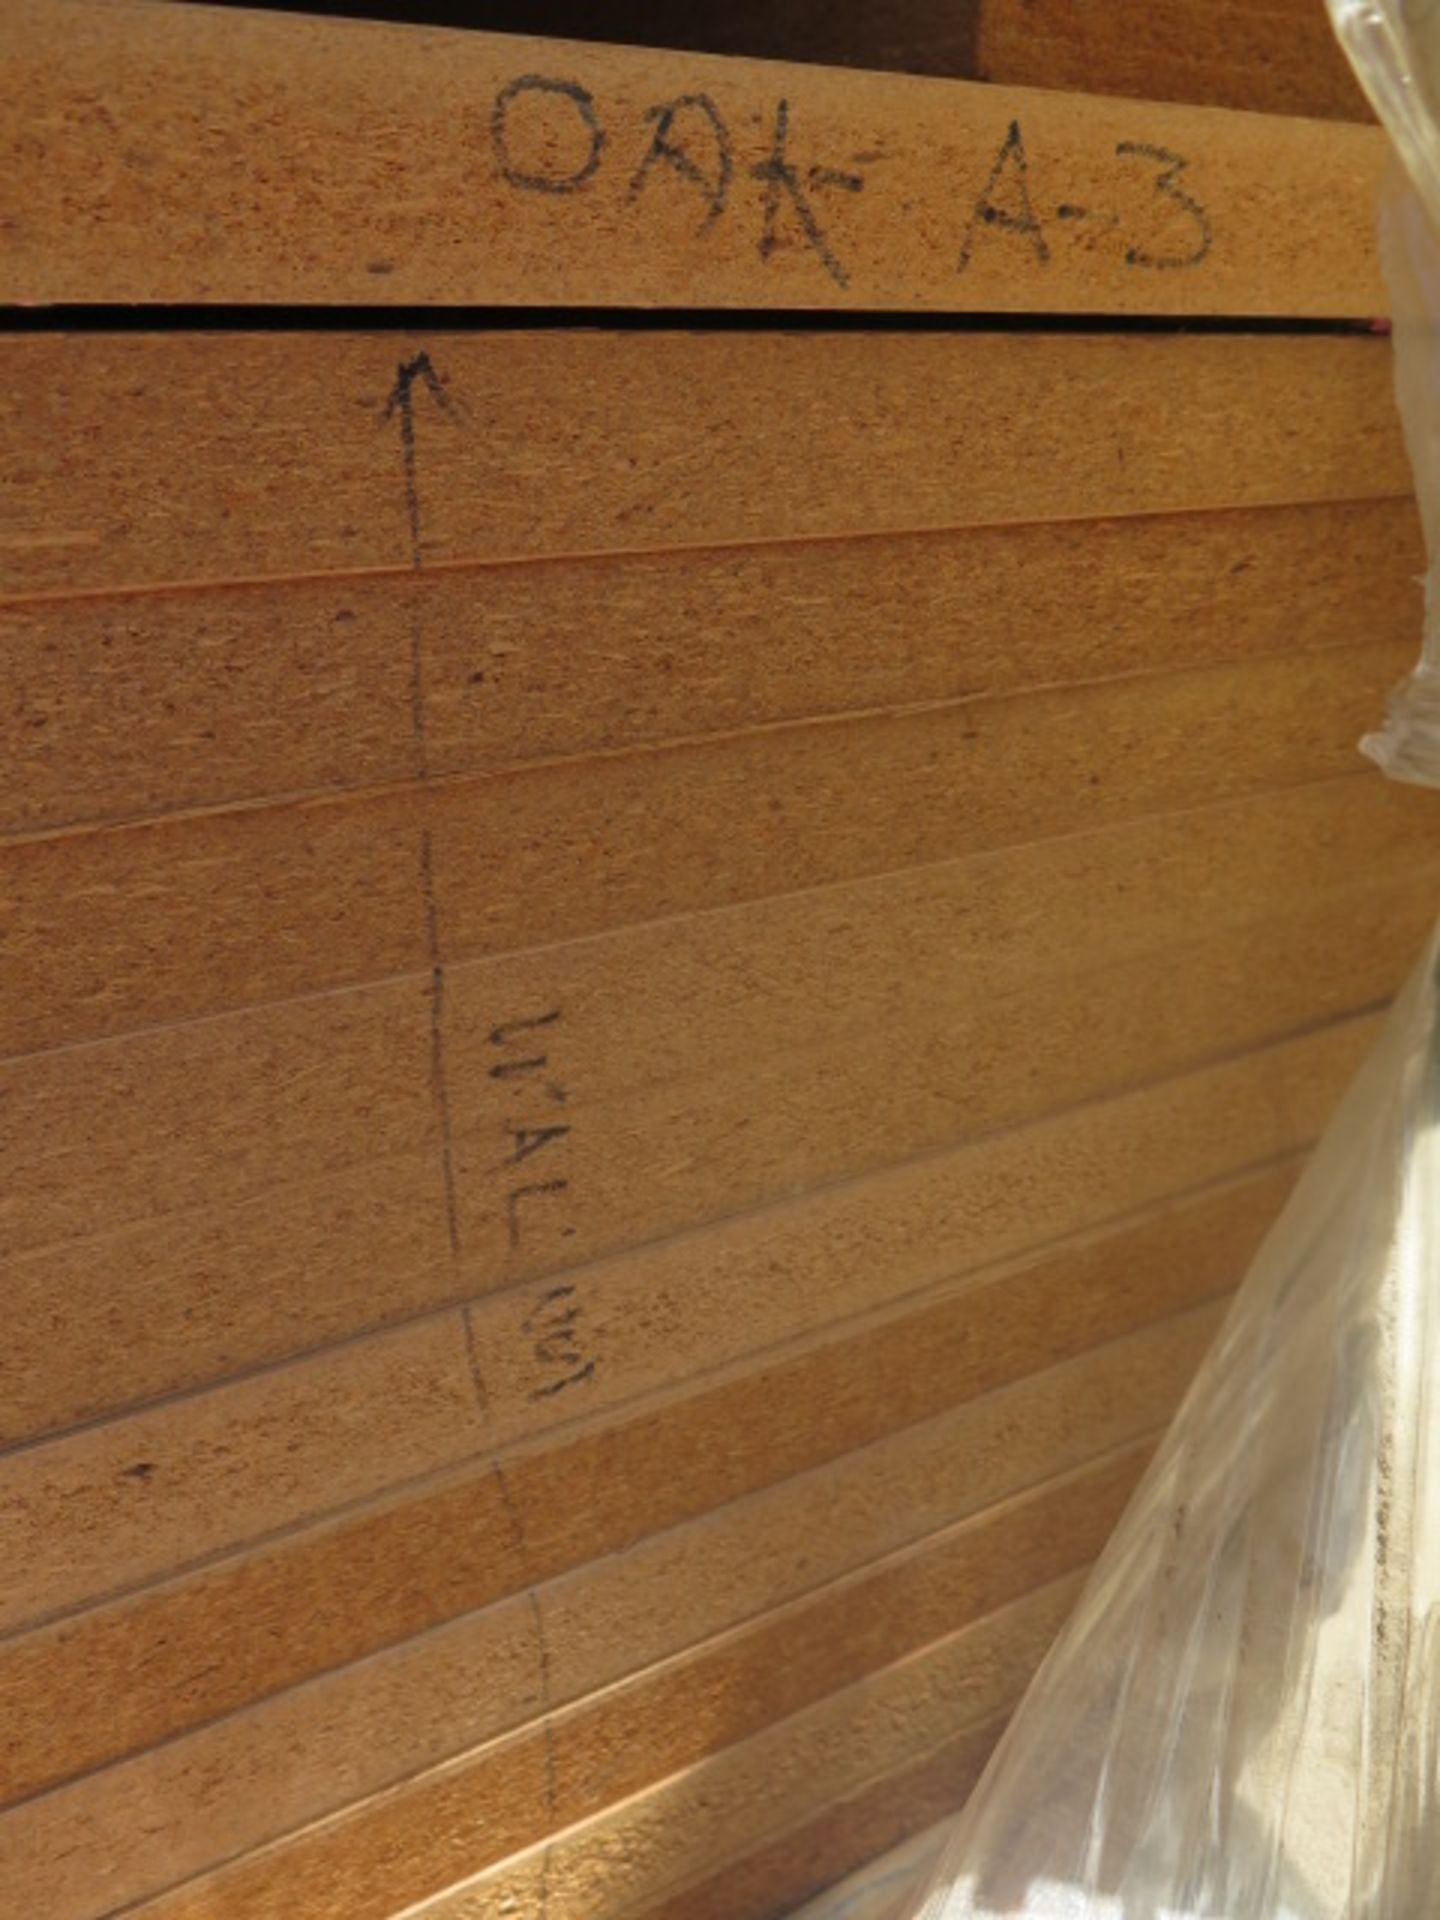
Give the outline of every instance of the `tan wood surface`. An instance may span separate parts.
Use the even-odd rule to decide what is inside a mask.
[[[426,335],[403,343],[385,334],[24,337],[6,347],[10,378],[0,399],[0,443],[26,451],[0,479],[0,565],[6,596],[384,569],[399,574],[448,562],[662,550],[1205,510],[1412,497],[1385,341],[1371,337],[1001,334],[648,334],[565,331]],[[414,463],[386,398],[423,354],[454,413],[443,411],[420,374],[411,379]]]
[[[6,1372],[15,1438],[573,1265],[1007,1124],[1295,1031],[1383,997],[1427,915],[1432,809],[1365,777],[787,899],[450,970],[442,1038],[452,1071],[451,1136],[457,1247],[452,1255],[431,1072],[430,982],[421,977],[32,1056],[5,1065],[7,1162],[14,1172],[2,1217],[16,1290]],[[59,1299],[91,1303],[70,1357],[43,1369]],[[1244,984],[1247,956],[1268,946],[1294,963]],[[898,990],[906,955],[929,948],[937,957]],[[1043,910],[1057,946],[1037,955],[1030,928]],[[524,1020],[521,1051],[490,1036]],[[583,1088],[584,1100],[556,1102],[549,1086]],[[294,1247],[283,1236],[296,1215],[309,1219]],[[521,1195],[543,1175],[568,1185]],[[490,1070],[544,1059],[519,1077]],[[1116,903],[1102,921],[1090,909],[1096,896]],[[1255,911],[1281,888],[1280,910]]]
[[[200,1791],[216,1753],[246,1769],[295,1765],[284,1799],[230,1807],[226,1819],[275,1826],[335,1804],[337,1748],[365,1729],[338,1782],[339,1797],[381,1785],[536,1713],[537,1614],[544,1628],[548,1704],[571,1702],[773,1605],[1114,1448],[1138,1443],[1175,1402],[1216,1323],[1209,1304],[1136,1331],[1121,1306],[1115,1338],[1034,1371],[1035,1354],[1019,1356],[1020,1378],[956,1406],[937,1368],[921,1366],[905,1407],[887,1407],[887,1382],[865,1378],[862,1328],[843,1329],[762,1366],[753,1384],[738,1373],[624,1421],[504,1459],[503,1476],[529,1531],[521,1556],[493,1463],[149,1592],[7,1642],[0,1668],[6,1711],[6,1799],[19,1799],[81,1775],[99,1805],[117,1782],[180,1772]],[[841,1386],[850,1402],[808,1438],[795,1410],[770,1409],[744,1459],[697,1461],[656,1499],[657,1470],[638,1466],[653,1441],[717,1446],[726,1415],[762,1407],[766,1388],[804,1389]],[[590,1524],[566,1512],[544,1538],[542,1504],[574,1474],[592,1476],[623,1457],[636,1476]],[[904,1360],[937,1321],[898,1313],[887,1344]],[[115,1698],[104,1720],[82,1710],[97,1686]],[[378,1737],[408,1691],[415,1718]],[[91,1771],[136,1755],[129,1772]]]
[[[743,1845],[791,1826],[800,1810],[843,1798],[869,1781],[967,1733],[982,1752],[1015,1701],[1072,1605],[1080,1582],[1072,1576],[785,1719],[696,1768],[684,1770],[601,1815],[418,1908],[416,1920],[487,1920],[509,1898],[520,1911],[539,1911],[541,1901],[558,1920],[576,1920],[597,1910],[623,1917],[654,1906],[662,1894],[683,1896],[705,1867],[727,1865]]]
[[[671,1343],[700,1360],[753,1325],[786,1329],[800,1303],[813,1299],[822,1313],[870,1296],[877,1259],[897,1289],[945,1264],[1021,1246],[1030,1230],[1052,1234],[1084,1222],[1102,1195],[1119,1208],[1297,1148],[1307,1142],[1371,1027],[1365,1019],[1339,1024],[1204,1073],[983,1144],[943,1150],[914,1169],[879,1172],[815,1198],[779,1200],[757,1219],[614,1255],[588,1282],[604,1305],[611,1352],[631,1317],[621,1304],[630,1298],[671,1302],[648,1353],[629,1342],[621,1379],[669,1372]],[[315,1149],[340,1143],[280,1132],[271,1163],[251,1163],[251,1190],[179,1207],[152,1202],[135,1222],[11,1255],[11,1332],[2,1375],[8,1440],[24,1439],[439,1307],[450,1297],[443,1205],[433,1145],[420,1145],[390,1178],[390,1161],[365,1157],[363,1132],[348,1144],[354,1161],[328,1174]],[[472,1337],[482,1345],[503,1338],[508,1317],[524,1320],[546,1288],[542,1283],[472,1315]],[[174,1148],[156,1175],[184,1175],[185,1157]],[[57,1341],[54,1301],[68,1302],[66,1339]],[[221,1078],[219,1092],[227,1106],[239,1089]],[[345,1109],[320,1112],[336,1129]],[[744,1101],[721,1126],[739,1125]],[[211,1166],[223,1166],[227,1136]]]
[[[464,1324],[454,1315],[436,1318],[280,1370],[8,1456],[0,1464],[0,1498],[14,1518],[9,1530],[15,1551],[0,1590],[0,1623],[13,1626],[125,1589],[473,1458],[488,1444],[511,1443],[556,1424],[552,1407],[528,1393],[508,1419],[476,1401]],[[931,1367],[950,1363],[954,1397],[1012,1366],[1036,1337],[1063,1346],[1067,1314],[1099,1326],[1075,1338],[1107,1337],[1105,1316],[1136,1311],[1113,1271],[1113,1254],[1053,1256],[1037,1262],[1032,1286],[1007,1277],[992,1292],[961,1282],[965,1305],[934,1304],[924,1330],[936,1342]],[[1155,1262],[1166,1244],[1188,1252],[1192,1269],[1175,1286],[1216,1291],[1233,1280],[1291,1184],[1289,1168],[1261,1176],[1198,1207],[1193,1249],[1182,1221],[1162,1216],[1153,1241],[1139,1240],[1139,1257]],[[1089,1297],[1072,1302],[1068,1289],[1091,1281]],[[1165,1296],[1157,1279],[1152,1288],[1152,1310]],[[943,1330],[958,1317],[959,1328],[948,1345]],[[800,1330],[815,1337],[827,1321]]]
[[[1382,309],[1370,227],[1384,141],[1374,128],[904,77],[190,6],[37,0],[4,13],[0,41],[12,101],[0,172],[0,221],[8,237],[0,296],[9,301],[283,302],[1181,313],[1364,316]]]
[[[429,764],[436,776],[468,774],[857,713],[877,715],[1134,674],[1172,672],[1369,641],[1412,642],[1420,619],[1421,540],[1412,499],[1379,499],[807,540],[392,572],[0,602],[0,630],[15,694],[0,710],[0,832],[17,834],[276,797],[405,782],[415,770],[409,640],[416,627],[423,645],[423,717]]]
[[[1009,1716],[1003,1715],[977,1728],[963,1729],[832,1800],[822,1811],[761,1837],[747,1848],[742,1838],[731,1854],[681,1890],[651,1898],[630,1909],[630,1920],[729,1920],[737,1904],[770,1920],[789,1920],[796,1902],[858,1868],[863,1874],[879,1860],[892,1862],[897,1842],[914,1833],[916,1823],[949,1823],[975,1787]],[[825,1914],[822,1904],[820,1920],[905,1920],[904,1900],[913,1889],[908,1871],[899,1885],[872,1903],[862,1900],[855,1913]]]
[[[972,1523],[961,1524],[789,1604],[770,1605],[758,1617],[568,1709],[465,1753],[251,1862],[220,1870],[226,1912],[261,1917],[284,1905],[379,1919],[578,1820],[589,1818],[667,1773],[696,1763],[1090,1561],[1117,1517],[1145,1455],[1134,1450]],[[84,1915],[100,1873],[124,1899],[142,1896],[205,1860],[203,1827],[193,1818],[183,1823],[191,1860],[155,1846],[134,1815],[158,1794],[172,1808],[195,1796],[194,1775],[176,1777],[170,1748],[171,1779],[113,1779],[69,1798],[100,1803],[95,1827],[52,1797],[18,1816],[11,1844],[35,1849],[37,1897],[46,1891],[56,1920]],[[160,1911],[205,1913],[215,1895],[202,1886],[160,1903]],[[64,1839],[77,1825],[93,1837],[89,1852],[64,1851]],[[251,1790],[251,1806],[271,1799]]]
[[[999,83],[1083,90],[1161,100],[1193,100],[1253,111],[1360,121],[1372,116],[1331,26],[1322,0],[1097,0],[979,0],[975,67],[980,77]]]
[[[428,960],[427,908],[433,909],[441,956],[458,963],[973,855],[1046,837],[1344,775],[1355,765],[1354,742],[1414,656],[1411,641],[1331,650],[1307,656],[1303,702],[1297,701],[1294,662],[1282,657],[1245,665],[778,731],[340,800],[163,820],[151,825],[0,845],[0,903],[11,931],[0,1020],[0,1052],[11,1055],[418,971]]]
[[[836,6],[829,0],[704,0],[661,12],[648,0],[491,0],[486,23],[507,30],[637,45],[657,43],[697,51],[984,80],[999,86],[1031,86],[1222,106],[1269,113],[1366,121],[1371,115],[1332,30],[1323,0],[886,0],[884,5]],[[407,12],[437,17],[434,0],[418,0]],[[448,9],[459,20],[463,6]]]

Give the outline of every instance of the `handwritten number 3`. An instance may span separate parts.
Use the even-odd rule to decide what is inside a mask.
[[[1184,158],[1164,148],[1144,143],[1125,141],[1117,144],[1116,155],[1122,157],[1134,155],[1154,162],[1162,168],[1155,182],[1156,192],[1180,207],[1193,222],[1197,231],[1196,243],[1191,253],[1180,255],[1155,255],[1133,246],[1127,248],[1124,257],[1128,265],[1160,269],[1188,268],[1198,264],[1208,255],[1213,240],[1208,217],[1202,208],[1179,184],[1179,178],[1189,163]]]

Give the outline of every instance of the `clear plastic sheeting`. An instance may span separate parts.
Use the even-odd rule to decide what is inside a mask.
[[[1391,301],[1397,396],[1416,485],[1428,557],[1422,659],[1391,696],[1384,727],[1362,740],[1362,749],[1394,779],[1440,787],[1440,238],[1440,0],[1328,0],[1332,19],[1365,91],[1390,136],[1395,152],[1382,196],[1379,231],[1382,266]]]
[[[1063,1634],[1038,1675],[946,1848],[927,1892],[907,1910],[913,1920],[1025,1915],[1050,1920],[1403,1920],[1440,1915],[1440,1510],[1440,1345],[1435,1282],[1440,1243],[1440,1031],[1436,1013],[1440,936],[1435,937],[1239,1293],[1222,1332]]]
[[[1363,738],[1361,748],[1393,778],[1428,786],[1440,785],[1440,238],[1440,207],[1433,221],[1419,195],[1409,184],[1397,160],[1391,160],[1382,195],[1379,224],[1380,254],[1391,298],[1396,390],[1408,451],[1415,477],[1427,554],[1422,652],[1418,665],[1391,695],[1384,728]]]

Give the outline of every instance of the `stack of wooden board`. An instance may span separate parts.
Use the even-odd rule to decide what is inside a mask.
[[[407,302],[395,316],[58,316],[6,339],[3,427],[3,1233],[0,1914],[254,1920],[267,1916],[735,1920],[776,1913],[959,1800],[1059,1622],[1437,905],[1436,803],[1363,772],[1353,744],[1416,647],[1418,539],[1382,340],[1340,328],[1179,331],[831,323],[827,308],[1354,318],[1379,303],[1367,229],[1380,140],[1374,129],[387,27],[52,0],[0,23],[13,89],[0,194],[11,300]],[[540,323],[553,304],[817,309],[813,324]]]
[[[874,0],[868,5],[837,6],[830,0],[687,0],[686,6],[657,9],[653,0],[342,0],[310,0],[309,10],[608,42],[981,80],[1005,87],[1036,87],[1347,120],[1366,120],[1370,113],[1329,25],[1322,0],[946,0]],[[256,0],[258,5],[294,11],[293,0]]]

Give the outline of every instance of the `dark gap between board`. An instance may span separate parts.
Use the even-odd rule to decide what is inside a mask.
[[[560,331],[835,334],[1147,334],[1364,336],[1389,331],[1385,323],[1371,319],[964,312],[908,312],[856,310],[723,309],[410,305],[84,304],[0,307],[0,334],[183,332],[314,333],[367,331],[389,333]]]
[[[952,79],[983,80],[980,34],[982,0],[889,0],[865,5],[838,0],[667,0],[218,0],[221,5],[322,17],[510,34],[746,58],[910,73]]]

